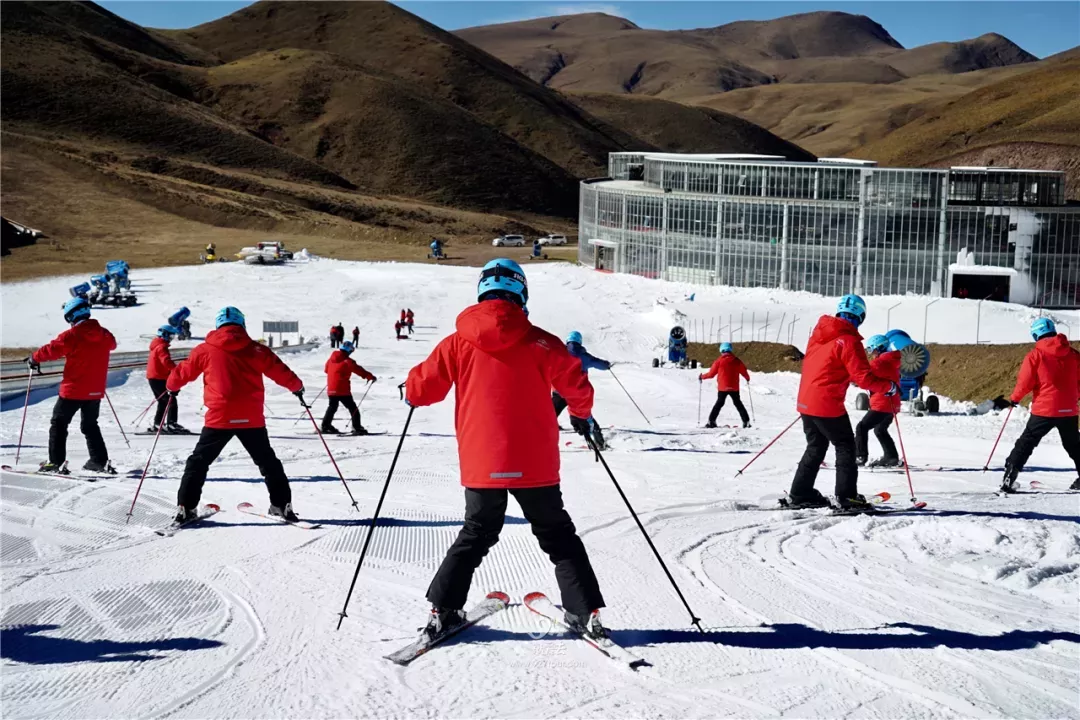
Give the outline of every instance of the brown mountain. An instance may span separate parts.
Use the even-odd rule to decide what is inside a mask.
[[[880,84],[896,82],[915,75],[958,72],[1030,62],[1035,58],[998,34],[956,43],[939,43],[906,51],[884,28],[866,16],[835,12],[812,12],[765,21],[737,22],[713,28],[679,31],[643,30],[627,20],[603,15],[557,17],[463,29],[458,35],[509,63],[538,82],[561,90],[644,94],[682,101],[729,90],[773,83],[850,82]]]

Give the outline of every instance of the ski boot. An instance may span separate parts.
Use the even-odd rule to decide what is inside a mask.
[[[874,512],[873,504],[867,501],[863,495],[857,493],[849,497],[837,497],[838,506],[843,510],[847,511],[870,512]]]
[[[66,460],[65,462],[58,464],[50,462],[42,462],[39,466],[38,472],[65,475],[69,475],[70,471],[67,466]]]
[[[801,496],[789,496],[779,501],[781,506],[793,509],[814,508],[828,507],[830,503],[817,489],[812,489],[807,495]]]
[[[1011,466],[1010,462],[1006,462],[1002,484],[1000,488],[1000,492],[1006,494],[1012,494],[1016,492],[1016,480],[1019,472]]]
[[[286,504],[283,508],[273,505],[270,506],[268,510],[268,515],[281,518],[288,522],[298,522],[300,518],[294,513],[291,502]]]
[[[368,430],[361,425],[357,424],[353,428],[349,435],[356,436],[362,436],[370,434]]]
[[[107,460],[103,463],[90,459],[83,465],[82,469],[88,471],[92,472],[112,475],[116,475],[118,473],[109,460]]]
[[[867,466],[868,458],[864,456],[860,456],[856,458],[855,463],[857,467],[862,467]]]
[[[704,427],[708,429],[713,429],[718,428],[716,424],[712,422],[708,422]]]
[[[744,420],[742,424],[742,428],[746,429],[751,427],[750,421],[748,420]]]
[[[465,622],[466,618],[463,610],[446,608],[432,607],[427,624],[422,630],[423,635],[430,639],[434,639],[447,633]]]
[[[891,468],[900,467],[901,463],[900,459],[896,457],[883,457],[870,462],[867,466],[869,468]]]
[[[181,505],[177,506],[177,512],[172,521],[176,524],[182,524],[195,519],[198,515],[197,510],[193,509],[188,509]]]
[[[340,431],[331,424],[324,424],[321,428],[322,434],[331,435],[336,435],[341,434]]]
[[[603,436],[598,426],[594,426],[592,437],[593,443],[598,450],[603,451],[607,450],[607,446]]]
[[[1070,485],[1069,490],[1076,491],[1080,491],[1080,477],[1079,477]]]
[[[167,423],[162,431],[167,434],[184,435],[191,434],[190,431],[177,423]]]
[[[600,612],[598,608],[587,615],[577,615],[573,614],[568,611],[564,611],[564,621],[569,626],[572,631],[582,634],[588,638],[594,640],[601,640],[609,638],[608,630],[601,624],[600,617]]]

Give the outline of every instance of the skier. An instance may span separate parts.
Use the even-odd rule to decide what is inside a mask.
[[[268,513],[294,523],[298,519],[292,507],[290,486],[282,465],[270,444],[265,424],[263,375],[289,390],[304,404],[302,381],[269,348],[254,341],[247,335],[244,316],[236,307],[224,307],[216,315],[215,330],[207,334],[206,340],[193,349],[188,359],[179,363],[169,376],[166,387],[174,396],[184,386],[203,375],[204,403],[207,408],[203,428],[196,446],[187,460],[179,489],[176,522],[185,522],[195,516],[209,467],[233,437],[237,437],[260,470],[269,491],[271,505]]]
[[[66,358],[57,400],[52,413],[49,436],[48,461],[41,464],[39,469],[44,472],[68,474],[66,459],[66,443],[69,425],[77,411],[81,414],[80,428],[86,439],[89,457],[82,469],[99,473],[115,474],[98,423],[101,400],[105,393],[110,354],[116,347],[115,337],[91,317],[91,307],[88,301],[80,296],[63,303],[63,318],[72,326],[33,353],[26,361],[32,371],[40,370],[40,363]]]
[[[358,344],[359,337],[360,333],[358,326],[354,326],[351,334],[352,336],[352,343],[355,349]]]
[[[750,378],[746,366],[739,358],[734,355],[731,343],[725,342],[719,345],[720,355],[707,372],[699,375],[699,382],[716,377],[718,390],[717,399],[710,413],[706,428],[716,428],[716,420],[728,397],[730,397],[740,416],[743,428],[750,428],[750,418],[741,400],[740,393],[740,374],[749,383]]]
[[[856,450],[856,465],[861,466],[867,465],[868,455],[868,434],[872,429],[882,448],[883,456],[879,459],[869,463],[869,467],[896,467],[901,464],[896,447],[889,434],[888,429],[895,415],[901,408],[901,398],[899,394],[888,396],[881,393],[870,393],[870,408],[856,426],[855,432]],[[898,384],[900,380],[900,353],[890,349],[890,341],[885,335],[875,335],[868,339],[866,346],[871,372],[878,377],[886,379]]]
[[[414,333],[414,314],[410,307],[406,312],[406,326],[410,335]]]
[[[330,345],[332,349],[338,347],[337,334],[337,330],[336,326],[331,326],[329,334]]]
[[[688,343],[684,329],[680,326],[674,326],[670,332],[668,346],[668,361],[682,365],[686,364],[686,356]]]
[[[1080,399],[1080,354],[1070,346],[1065,334],[1057,334],[1054,322],[1047,318],[1038,318],[1031,324],[1031,333],[1036,345],[1026,356],[1021,366],[1010,400],[1013,407],[1031,393],[1030,419],[1007,459],[1001,490],[1006,493],[1014,492],[1017,477],[1041,439],[1053,429],[1057,429],[1064,448],[1076,466],[1078,477],[1069,490],[1080,490],[1080,436],[1077,404]]]
[[[327,393],[329,400],[329,405],[322,421],[321,432],[328,434],[341,434],[331,423],[340,403],[350,412],[352,426],[352,435],[365,435],[369,433],[362,425],[359,411],[351,392],[351,375],[355,374],[370,382],[374,382],[377,378],[351,359],[350,355],[355,349],[352,343],[346,341],[330,356],[324,367],[327,377]]]
[[[872,374],[857,328],[866,318],[866,305],[860,296],[849,294],[840,299],[835,316],[822,316],[812,332],[803,361],[797,404],[807,442],[807,446],[793,479],[788,504],[793,507],[823,507],[830,503],[813,485],[830,444],[835,447],[836,461],[835,493],[840,506],[846,509],[865,509],[870,507],[865,498],[857,493],[857,473],[855,441],[844,401],[848,385],[853,382],[867,391],[895,396],[899,391],[898,384]]]
[[[408,336],[402,335],[402,330],[405,329],[405,325],[403,321],[399,320],[400,321],[396,321],[394,327],[395,327],[396,339],[400,340],[403,339],[407,339]]]
[[[146,376],[157,403],[153,424],[147,431],[154,433],[160,428],[165,434],[189,434],[188,430],[177,423],[178,411],[178,400],[174,397],[170,398],[166,386],[166,382],[171,372],[176,366],[170,355],[169,345],[174,335],[178,334],[178,329],[170,325],[162,325],[157,332],[157,337],[151,342],[146,370]],[[168,408],[166,425],[162,426],[162,420]]]
[[[426,592],[433,608],[424,635],[435,637],[464,622],[463,608],[475,570],[498,539],[504,522],[508,492],[515,497],[540,544],[554,564],[568,626],[595,638],[607,636],[598,616],[604,601],[587,553],[564,506],[560,488],[558,429],[548,392],[553,387],[567,400],[574,429],[586,437],[591,431],[592,388],[579,360],[573,358],[556,337],[530,324],[523,311],[528,298],[527,280],[520,266],[509,259],[494,259],[484,266],[477,289],[478,303],[461,312],[456,321],[457,331],[440,342],[429,357],[410,371],[406,384],[406,401],[413,406],[426,406],[442,401],[455,384],[455,422],[466,505],[464,525]]]
[[[345,337],[345,330],[343,325],[339,322],[334,328],[337,345],[338,348],[344,342]]]
[[[587,352],[582,343],[583,339],[581,333],[575,330],[567,335],[566,346],[569,353],[580,361],[582,371],[587,375],[590,369],[609,370],[613,364],[605,360],[599,359]],[[556,390],[552,390],[551,397],[556,419],[567,406],[567,402]],[[606,444],[599,424],[594,423],[592,434],[593,441],[600,450],[606,449]]]

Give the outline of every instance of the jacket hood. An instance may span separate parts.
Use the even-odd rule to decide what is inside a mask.
[[[874,362],[878,364],[882,369],[892,373],[900,370],[901,364],[901,353],[898,351],[889,351],[878,356]]]
[[[74,326],[82,336],[83,334],[87,340],[97,340],[104,339],[106,331],[101,326],[96,319],[89,318],[81,321]]]
[[[1036,347],[1039,351],[1050,355],[1059,356],[1067,356],[1072,349],[1066,335],[1060,333],[1052,337],[1044,338],[1036,342]]]
[[[456,320],[456,330],[461,337],[478,349],[490,353],[507,349],[521,342],[533,328],[521,307],[507,300],[488,300],[476,304],[463,311]]]
[[[236,352],[242,350],[253,342],[246,332],[244,328],[238,325],[227,325],[209,332],[206,337],[206,343],[212,346],[228,352]]]
[[[861,341],[862,338],[857,329],[851,322],[835,316],[822,316],[819,321],[814,330],[811,337],[811,342],[815,342],[822,343],[830,341],[844,335],[848,335],[857,338]]]
[[[337,364],[347,362],[351,357],[341,350],[336,350],[330,355],[329,362]]]

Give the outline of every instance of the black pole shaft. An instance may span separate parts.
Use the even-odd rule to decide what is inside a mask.
[[[347,615],[347,608],[356,585],[361,568],[372,538],[376,524],[394,472],[415,408],[411,406],[409,411],[399,442],[373,515],[371,519],[369,527],[343,608],[339,615],[339,620],[336,629],[340,629],[343,620]]]
[[[620,386],[620,387],[647,423],[651,426],[651,422],[641,409],[612,370],[609,367],[608,371]]]
[[[588,444],[593,447],[597,458],[602,464],[648,544],[684,606],[690,615],[692,624],[696,626],[699,631],[704,634],[705,632],[700,623],[700,619],[695,615],[655,546],[628,499],[602,455],[600,451],[593,441],[591,437],[587,437]]]

